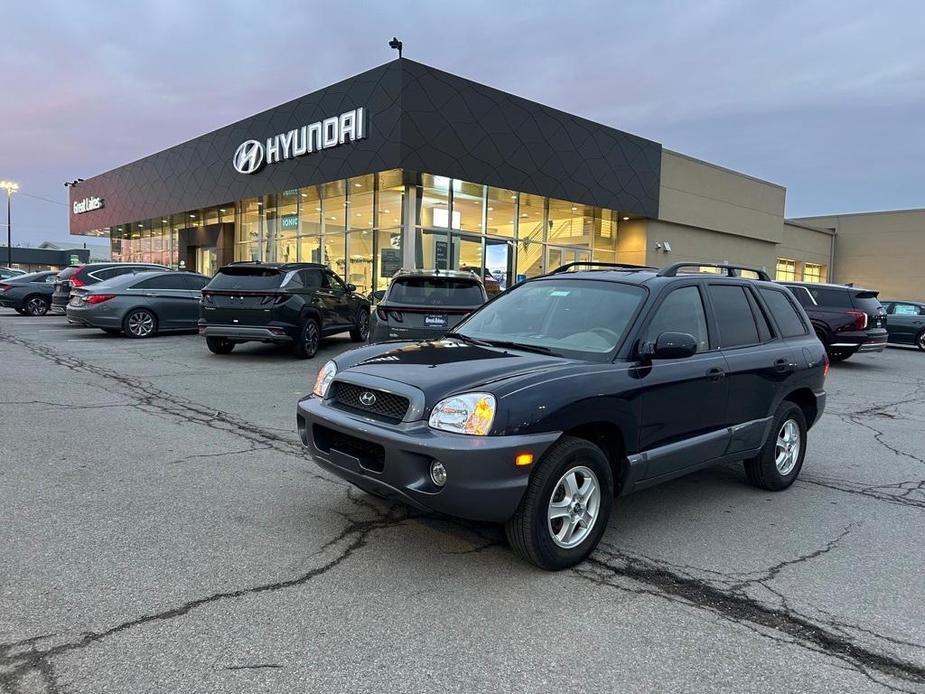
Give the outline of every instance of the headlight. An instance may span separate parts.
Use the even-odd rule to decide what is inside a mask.
[[[328,361],[319,371],[317,375],[313,390],[313,394],[321,398],[325,397],[332,381],[337,372],[337,367],[334,361]]]
[[[496,402],[493,394],[476,392],[457,395],[440,401],[433,409],[429,419],[429,426],[436,429],[457,433],[476,435],[487,435],[492,425],[495,413]]]

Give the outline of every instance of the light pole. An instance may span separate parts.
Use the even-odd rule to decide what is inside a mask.
[[[7,239],[8,243],[7,262],[8,267],[12,268],[12,254],[11,231],[11,201],[13,193],[18,191],[19,187],[18,183],[11,181],[4,180],[0,182],[0,188],[6,190],[8,203],[7,208]]]

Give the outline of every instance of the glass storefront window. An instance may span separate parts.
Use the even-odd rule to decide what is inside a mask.
[[[545,206],[545,197],[521,193],[519,197],[519,215],[518,219],[519,227],[518,234],[519,238],[532,242],[537,242],[541,243],[545,241],[546,231]],[[518,196],[512,194],[512,200]]]
[[[390,279],[402,266],[402,242],[401,227],[391,229],[376,231],[375,267],[376,283],[374,290],[387,288]]]
[[[349,260],[349,266],[346,274],[338,271],[346,282],[354,284],[361,293],[366,294],[372,291],[373,281],[373,253],[374,237],[373,232],[364,230],[350,232],[347,236],[347,248]]]
[[[516,232],[517,210],[516,200],[517,196],[515,192],[507,189],[487,187],[486,234],[513,238]]]
[[[418,200],[417,225],[426,228],[450,228],[449,201],[449,191],[451,182],[449,178],[427,174],[421,174],[422,185],[419,190]],[[454,214],[452,227],[459,228],[459,217]]]
[[[320,263],[322,256],[322,238],[320,234],[309,236],[302,235],[298,239],[298,243],[299,249],[298,254],[299,262],[309,262]]]
[[[404,189],[401,170],[391,170],[378,174],[378,219],[377,224],[378,228],[400,227],[403,222],[402,214],[404,195]]]
[[[462,181],[454,181],[453,190],[453,227],[466,231],[482,233],[484,203],[483,199],[484,187],[479,184],[475,184]]]
[[[374,192],[375,178],[373,174],[348,179],[347,196],[349,214],[347,216],[347,229],[358,229],[371,230],[374,225]]]
[[[549,199],[548,230],[547,241],[562,245],[590,247],[591,243],[591,233],[594,223],[594,208],[559,200]]]
[[[600,215],[594,226],[592,237],[593,247],[596,251],[615,251],[617,242],[618,218],[618,213],[607,209],[599,209]]]
[[[321,233],[322,215],[322,202],[319,187],[315,186],[300,188],[299,197],[299,234],[303,236],[308,235],[317,235]]]

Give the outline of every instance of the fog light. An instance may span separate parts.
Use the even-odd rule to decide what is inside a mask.
[[[430,475],[431,479],[436,486],[440,487],[444,486],[447,480],[447,472],[443,464],[438,461],[433,461],[430,467]]]

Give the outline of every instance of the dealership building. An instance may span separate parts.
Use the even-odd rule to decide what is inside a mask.
[[[843,218],[784,219],[785,187],[667,150],[659,144],[406,59],[399,59],[140,160],[70,186],[70,233],[110,238],[113,260],[156,262],[209,274],[230,261],[323,262],[363,292],[384,287],[399,267],[488,270],[503,286],[577,260],[659,265],[678,260],[727,261],[763,267],[789,279],[849,281],[837,270],[837,238],[842,234]]]

